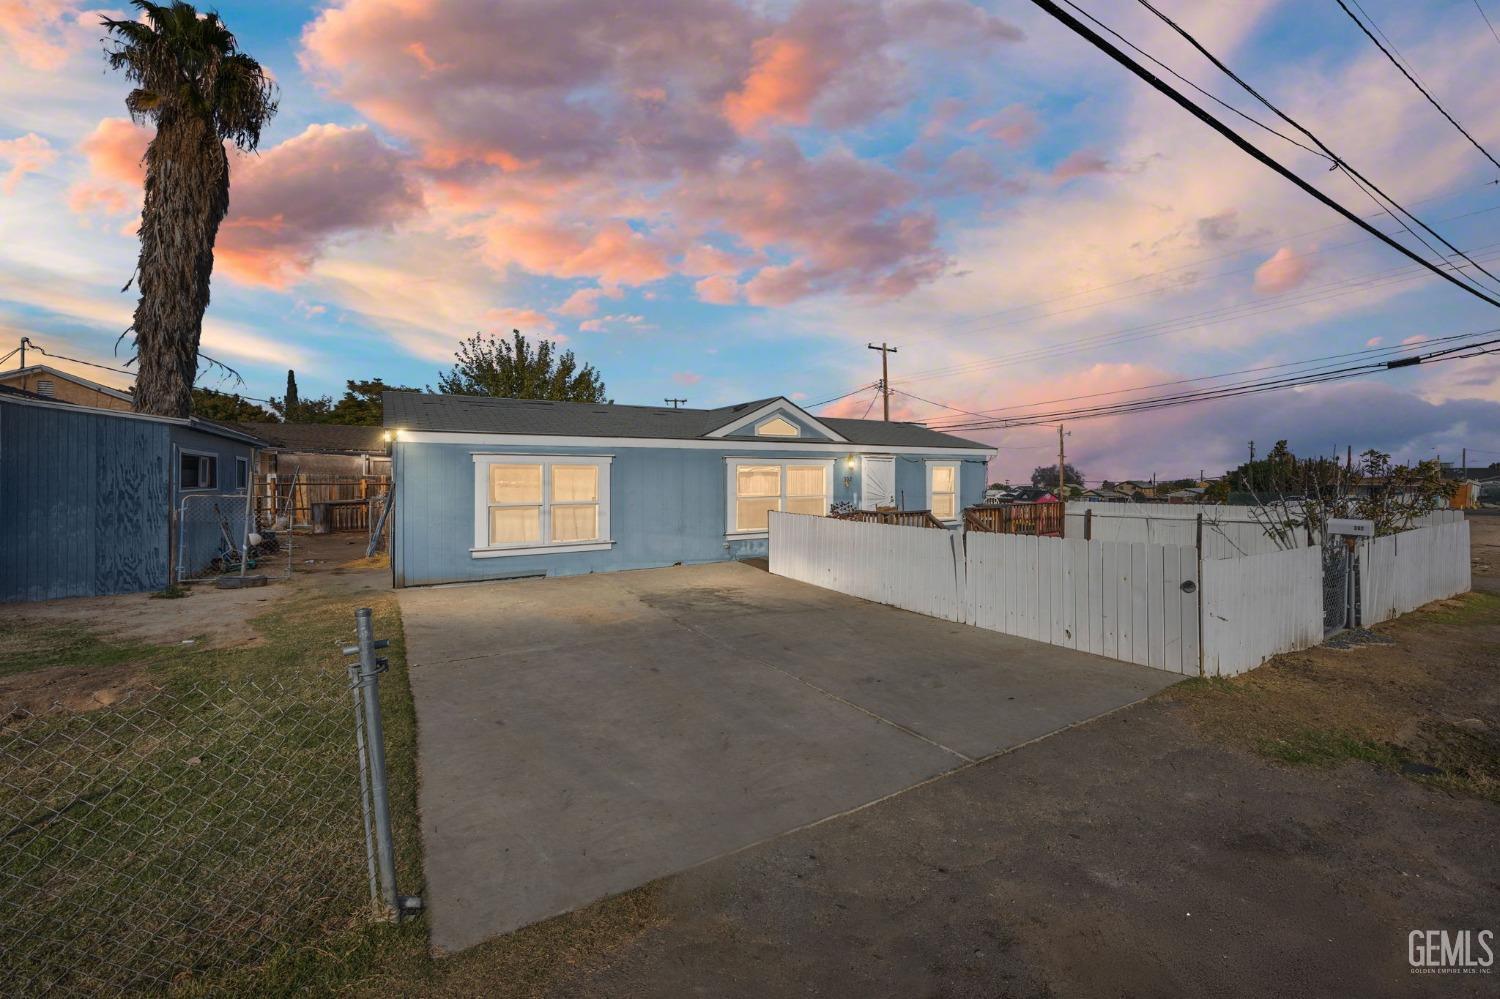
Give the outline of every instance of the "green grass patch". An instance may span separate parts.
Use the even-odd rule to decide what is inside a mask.
[[[1500,624],[1500,595],[1482,591],[1473,591],[1442,602],[1436,606],[1418,612],[1419,619],[1453,625],[1485,625]]]
[[[99,709],[0,719],[0,873],[8,885],[0,903],[0,978],[43,991],[243,996],[341,990],[378,968],[426,962],[422,919],[400,927],[371,921],[350,694],[341,647],[353,642],[355,600],[303,592],[252,622],[262,642],[223,649],[110,641],[77,628],[17,620],[0,623],[0,673],[60,666],[95,667],[134,663],[151,689]],[[375,633],[390,642],[381,688],[400,889],[407,894],[422,894],[420,848],[416,818],[415,718],[405,671],[405,649],[395,599],[384,593],[362,600],[375,607]],[[172,970],[167,986],[153,977],[163,968]]]
[[[1364,762],[1391,769],[1399,768],[1405,757],[1399,748],[1387,743],[1381,743],[1346,732],[1311,729],[1302,729],[1284,736],[1260,738],[1256,743],[1256,749],[1263,755],[1289,765],[1327,767],[1349,762]]]
[[[55,667],[110,667],[133,663],[156,662],[171,654],[173,649],[145,644],[110,641],[75,625],[63,626],[20,618],[0,619],[0,676]]]

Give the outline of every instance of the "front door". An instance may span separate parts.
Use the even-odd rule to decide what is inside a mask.
[[[895,506],[894,458],[864,456],[862,460],[862,481],[860,495],[860,508],[864,510],[873,510],[879,507]]]

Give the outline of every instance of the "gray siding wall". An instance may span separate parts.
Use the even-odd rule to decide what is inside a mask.
[[[131,592],[162,588],[167,582],[169,447],[169,425],[96,413],[12,404],[0,400],[0,601],[42,600],[63,597]]]
[[[727,474],[725,456],[777,458],[835,458],[833,501],[851,501],[858,495],[860,464],[849,467],[847,454],[788,449],[773,451],[737,450],[731,440],[722,449],[512,447],[396,442],[394,446],[396,503],[392,556],[396,586],[404,586],[534,575],[565,575],[727,560],[767,553],[765,539],[726,539]],[[615,543],[609,550],[475,558],[469,553],[474,541],[474,451],[511,453],[611,455],[611,536]],[[958,460],[937,450],[930,454],[897,456],[896,486],[908,510],[926,506],[925,460]],[[986,484],[984,459],[961,459],[960,490],[964,506],[980,502]]]
[[[171,472],[176,508],[181,516],[184,496],[194,496],[187,506],[188,516],[179,525],[179,540],[184,546],[184,555],[180,559],[187,579],[198,575],[217,555],[223,545],[220,517],[228,524],[230,535],[238,540],[243,532],[245,509],[243,499],[232,503],[220,502],[219,498],[231,494],[243,497],[244,490],[237,486],[236,459],[243,458],[249,462],[247,474],[255,474],[253,449],[250,445],[182,426],[168,426],[173,449]],[[196,490],[181,489],[178,461],[181,450],[214,455],[217,459],[217,479],[215,488]]]

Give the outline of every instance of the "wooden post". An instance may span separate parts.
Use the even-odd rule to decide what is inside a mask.
[[[1196,554],[1197,572],[1196,576],[1197,590],[1198,674],[1201,678],[1204,674],[1203,600],[1203,515],[1200,511],[1196,517]]]
[[[1084,516],[1084,540],[1092,540],[1092,519],[1093,513],[1092,509],[1086,509]]]

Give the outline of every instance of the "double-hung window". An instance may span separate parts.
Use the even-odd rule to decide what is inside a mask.
[[[761,535],[769,530],[769,513],[773,511],[819,515],[827,515],[830,503],[833,460],[814,459],[802,460],[766,460],[751,458],[732,458],[727,461],[728,475],[727,485],[728,499],[726,535]]]
[[[475,538],[472,555],[480,557],[547,551],[575,551],[607,548],[611,544],[609,520],[609,457],[475,454]]]
[[[957,462],[928,461],[927,466],[928,488],[928,507],[933,517],[944,522],[955,522],[958,518],[958,500],[959,466]]]

